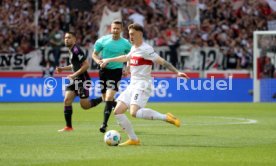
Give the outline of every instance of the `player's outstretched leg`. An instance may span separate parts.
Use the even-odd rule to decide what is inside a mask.
[[[118,114],[116,115],[115,116],[115,117],[117,120],[119,124],[122,128],[127,134],[129,138],[126,142],[119,144],[119,146],[134,145],[140,145],[140,141],[134,131],[132,125],[125,114]]]
[[[102,98],[100,96],[99,98],[91,99],[85,98],[81,98],[80,100],[80,104],[83,109],[86,110],[96,106],[102,102]]]
[[[89,99],[89,89],[84,88],[82,84],[80,84],[80,86],[78,90],[79,95],[81,100],[79,101],[82,103],[80,103],[83,109],[88,109],[96,106],[102,102],[102,97],[100,97],[93,99]]]
[[[153,120],[162,120],[172,124],[176,126],[176,127],[180,127],[181,123],[181,121],[173,115],[171,113],[163,114],[160,113],[156,111],[149,108],[140,108],[136,113],[135,117],[144,119]]]
[[[122,101],[119,101],[114,111],[115,117],[118,123],[127,134],[129,138],[127,141],[120,144],[119,145],[119,146],[134,145],[140,145],[140,141],[135,133],[131,123],[130,122],[125,114],[124,114],[128,108]]]

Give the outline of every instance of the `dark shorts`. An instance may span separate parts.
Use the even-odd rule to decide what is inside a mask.
[[[106,93],[107,88],[108,89],[112,89],[116,91],[118,91],[119,87],[118,88],[120,79],[121,81],[122,75],[122,70],[121,68],[117,69],[107,69],[103,68],[105,69],[100,69],[99,73],[99,77],[101,86],[101,93]]]
[[[80,97],[82,99],[88,98],[89,96],[89,90],[91,86],[91,82],[90,82],[86,80],[74,80],[74,83],[66,87],[66,91],[74,91],[76,95]]]

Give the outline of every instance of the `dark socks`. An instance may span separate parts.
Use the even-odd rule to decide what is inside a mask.
[[[72,106],[64,106],[64,115],[66,123],[67,128],[68,127],[72,127],[72,112],[73,114]]]
[[[104,111],[104,119],[103,124],[107,125],[107,123],[108,121],[113,107],[114,101],[106,101],[106,103]]]
[[[102,102],[102,97],[97,97],[99,98],[92,99],[90,100],[91,106],[91,107],[95,107],[96,106]]]
[[[114,99],[112,107],[115,108],[117,104],[117,103]]]

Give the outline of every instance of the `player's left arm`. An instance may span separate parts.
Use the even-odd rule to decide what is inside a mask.
[[[122,76],[124,77],[127,77],[130,72],[130,65],[128,60],[125,66],[125,70],[124,68]]]
[[[125,69],[123,71],[123,77],[127,77],[130,72],[130,66],[129,61],[127,61],[125,67]],[[126,54],[130,54],[129,53],[131,50],[132,45],[131,45],[129,41],[127,41],[127,48],[125,52]]]
[[[84,60],[80,69],[73,73],[74,74],[68,75],[68,78],[73,79],[80,75],[81,74],[88,70],[89,66],[89,64],[87,60]]]
[[[110,62],[127,62],[128,61],[128,57],[126,55],[122,55],[117,57],[112,58],[102,59],[100,62],[100,67],[103,68]]]
[[[165,67],[169,70],[177,74],[178,77],[183,77],[189,79],[189,78],[186,73],[178,71],[173,65],[161,57],[159,55],[155,61],[156,63]]]

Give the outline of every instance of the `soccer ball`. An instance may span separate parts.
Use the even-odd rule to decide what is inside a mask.
[[[112,146],[116,146],[120,143],[121,139],[120,133],[118,131],[114,130],[110,130],[106,132],[104,136],[104,141],[107,145]]]

